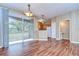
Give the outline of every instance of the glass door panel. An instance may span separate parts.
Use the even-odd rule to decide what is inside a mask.
[[[23,33],[24,31],[23,35],[24,33],[24,39],[29,39],[30,38],[30,34],[29,31],[30,33],[29,27],[30,29],[29,25],[29,22],[25,21],[24,20],[23,28],[24,26]]]
[[[25,21],[24,21],[23,25],[24,23],[24,39],[26,40],[27,39],[31,39],[32,38],[33,39],[32,35],[33,33],[33,22]]]
[[[22,21],[18,19],[9,17],[9,43],[16,42],[18,42],[22,40]]]

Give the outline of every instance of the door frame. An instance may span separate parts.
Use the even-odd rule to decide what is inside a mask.
[[[71,20],[61,20],[59,23],[59,39],[61,40],[62,39],[66,39],[71,40],[71,35],[70,37],[71,33]],[[62,38],[61,35],[60,23],[61,22],[63,21],[68,21],[69,23],[69,38]]]

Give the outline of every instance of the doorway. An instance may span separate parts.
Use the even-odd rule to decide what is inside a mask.
[[[60,22],[60,39],[63,39],[70,40],[70,21],[68,20],[64,20]]]

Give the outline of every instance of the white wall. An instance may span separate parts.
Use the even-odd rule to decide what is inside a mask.
[[[51,27],[47,27],[47,37],[51,37],[52,35],[52,34],[51,31],[52,33],[52,28]]]
[[[28,21],[28,16],[27,18],[24,14],[17,11],[15,11],[11,9],[10,11],[9,9],[9,16],[12,16],[24,19],[27,19]]]
[[[51,36],[52,38],[56,38],[56,23],[54,21],[51,26],[51,34],[52,32]]]
[[[36,40],[40,39],[39,38],[38,26],[37,21],[38,23],[38,18],[34,17],[34,39]]]
[[[78,31],[79,27],[78,23],[79,25],[79,19],[78,21],[79,17],[79,11],[73,11],[75,12],[71,12],[58,16],[57,15],[54,19],[53,17],[52,20],[56,20],[57,25],[56,23],[57,26],[55,27],[57,28],[56,31],[57,32],[56,35],[57,37],[55,38],[60,39],[60,34],[59,23],[63,20],[70,20],[70,41],[73,42],[79,42],[79,29]]]

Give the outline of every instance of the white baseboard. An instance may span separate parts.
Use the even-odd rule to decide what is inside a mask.
[[[79,42],[71,41],[70,42],[72,43],[79,44]]]
[[[64,39],[69,40],[69,38],[61,38]]]
[[[69,38],[65,38],[59,39],[56,38],[56,40],[63,40],[61,39],[69,40]]]
[[[37,39],[27,39],[23,41],[24,40],[22,40],[11,42],[9,42],[10,46],[12,44],[22,43],[20,42],[25,42],[35,40]],[[48,41],[45,39],[38,39],[40,41]]]
[[[11,44],[15,44],[28,41],[35,40],[33,39],[28,39],[24,40],[25,41],[21,40],[12,42],[9,42],[10,46]]]
[[[56,40],[62,40],[57,38],[56,38]]]
[[[40,41],[48,41],[48,39],[37,39]]]
[[[1,46],[0,46],[1,49],[3,47]]]

